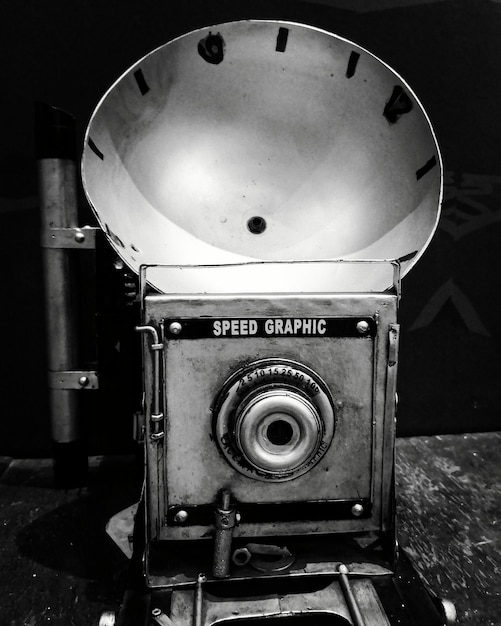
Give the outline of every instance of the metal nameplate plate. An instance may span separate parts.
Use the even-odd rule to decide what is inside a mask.
[[[188,319],[176,318],[171,318],[164,321],[165,337],[171,339],[234,338],[257,337],[263,338],[282,337],[349,337],[353,338],[372,337],[376,336],[377,326],[375,319],[370,317],[345,317],[341,318],[315,317],[258,317],[254,318],[212,318],[208,319],[192,318]]]
[[[311,521],[352,519],[356,518],[365,519],[370,518],[372,514],[372,502],[365,498],[350,500],[322,501],[285,502],[271,503],[237,503],[236,508],[240,515],[242,523],[263,523],[284,522],[298,520],[306,520]],[[184,506],[169,506],[167,513],[167,524],[174,526],[209,525],[214,524],[214,505],[208,504],[206,505]],[[187,512],[180,522],[178,515],[180,510]]]

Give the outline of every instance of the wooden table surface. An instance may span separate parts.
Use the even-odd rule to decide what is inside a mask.
[[[91,459],[90,485],[87,489],[64,491],[53,489],[51,461],[5,459],[3,475],[0,470],[0,626],[37,626],[42,623],[57,626],[92,626],[102,610],[117,609],[125,584],[127,561],[105,533],[106,522],[115,513],[132,504],[140,493],[131,457]],[[465,626],[501,626],[501,462],[501,432],[402,439],[397,440],[397,500],[400,541],[431,588],[439,595],[454,600],[458,613],[458,624]]]
[[[400,542],[432,589],[440,596],[454,600],[458,615],[458,624],[472,626],[501,626],[501,432],[397,439],[397,511]]]

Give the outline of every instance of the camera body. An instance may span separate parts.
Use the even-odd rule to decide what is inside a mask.
[[[157,331],[158,339],[153,342],[145,333],[145,393],[147,457],[147,520],[150,541],[206,541],[213,536],[215,502],[223,490],[229,491],[238,519],[232,538],[384,532],[393,528],[393,472],[396,374],[398,345],[397,293],[351,294],[172,295],[151,293],[144,298],[143,323]]]

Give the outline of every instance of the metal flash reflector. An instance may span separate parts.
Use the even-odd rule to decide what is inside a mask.
[[[356,283],[357,289],[378,290],[390,284],[382,266],[338,265],[326,272],[308,263],[302,265],[272,264],[263,271],[259,264],[248,267],[245,273],[231,264],[265,261],[336,259],[408,259],[401,264],[405,274],[425,249],[435,229],[438,218],[442,185],[441,159],[430,121],[412,90],[397,73],[368,51],[349,41],[320,29],[288,22],[242,21],[191,32],[156,49],[125,72],[105,94],[95,111],[87,131],[83,163],[84,187],[101,225],[118,254],[135,272],[143,264],[184,265],[228,265],[225,273],[150,272],[150,281],[163,292],[205,292],[342,291]]]

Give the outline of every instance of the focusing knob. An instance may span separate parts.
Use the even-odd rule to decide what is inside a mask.
[[[258,480],[277,481],[290,480],[305,473],[315,466],[325,453],[333,437],[335,418],[332,399],[325,384],[317,374],[302,364],[286,360],[271,359],[255,362],[237,372],[225,383],[214,405],[215,420],[214,425],[216,439],[223,454],[229,463],[241,473]]]

